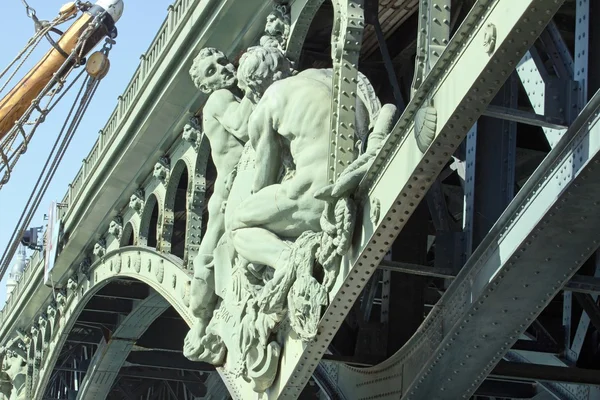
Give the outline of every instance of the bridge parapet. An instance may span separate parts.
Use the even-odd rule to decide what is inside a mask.
[[[118,98],[118,103],[103,129],[99,133],[98,139],[85,159],[81,168],[70,185],[63,199],[63,203],[68,204],[65,213],[65,218],[70,213],[81,192],[85,182],[95,169],[102,158],[106,155],[106,151],[115,138],[127,116],[131,113],[141,94],[155,72],[158,65],[166,54],[166,49],[170,48],[189,15],[199,0],[177,0],[168,7],[168,15],[146,53],[142,54],[140,58],[140,63],[126,89]]]

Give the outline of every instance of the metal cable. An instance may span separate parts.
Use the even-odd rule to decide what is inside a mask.
[[[45,175],[42,173],[38,178],[23,212],[14,230],[10,240],[11,244],[5,249],[0,266],[0,281],[8,269],[12,257],[18,246],[19,242],[18,238],[22,235],[26,228],[29,224],[43,197],[82,119],[97,89],[99,81],[93,78],[88,76],[84,82],[71,108],[55,143],[45,163],[42,171],[46,171]],[[69,120],[75,109],[80,98],[82,98],[73,118],[69,124]],[[85,93],[81,96],[84,90],[85,87]],[[60,146],[56,149],[60,141]]]
[[[0,179],[0,189],[10,178],[11,171],[30,140],[38,125],[44,121],[45,117],[49,110],[40,108],[39,104],[42,98],[47,95],[53,85],[61,81],[75,68],[81,63],[81,56],[80,51],[85,45],[90,35],[97,29],[104,14],[104,12],[93,19],[79,39],[77,44],[70,55],[27,110],[11,130],[0,144],[0,172],[6,168],[4,175]],[[33,123],[34,126],[28,135],[22,127],[28,123],[29,117],[37,109],[41,115]],[[22,142],[12,151],[6,146],[6,142],[12,145],[15,141],[19,133],[23,136]],[[106,49],[111,50],[106,43],[103,52],[107,53]],[[12,153],[9,157],[6,155]]]
[[[36,10],[30,6],[29,5],[26,0],[21,0],[26,10],[26,13],[28,17],[33,18],[36,14]]]
[[[0,78],[1,80],[4,76],[25,53],[29,50],[29,52],[23,61],[19,65],[4,85],[0,91],[4,90],[5,86],[10,82],[16,73],[21,67],[33,50],[39,43],[42,38],[58,25],[59,25],[75,17],[73,16],[64,17],[59,15],[50,22],[46,23],[40,30],[36,30],[35,34],[31,37],[25,46],[0,74]]]
[[[9,241],[10,245],[5,249],[0,266],[0,272],[3,277],[3,272],[10,261],[15,250],[18,246],[18,240],[16,240],[19,236],[23,234],[24,230],[22,227],[24,223],[30,221],[34,213],[31,211],[32,201],[44,176],[43,172],[47,169],[48,165],[52,159],[56,149],[59,144],[64,133],[64,128],[70,117],[77,103],[77,99],[78,99],[84,86],[82,86],[69,112],[61,130],[42,169],[42,173],[38,178],[32,190],[32,192],[18,221]]]
[[[68,146],[84,115],[98,86],[99,80],[88,76],[82,85],[65,120],[62,128],[48,157],[16,226],[0,261],[0,279],[4,276],[20,241],[21,236],[31,221],[60,163]],[[39,106],[39,99],[49,91],[51,86],[59,81],[52,79],[36,99],[28,111],[19,121],[16,125],[25,138],[20,147],[25,147],[38,125],[45,119],[45,115],[51,110],[73,85],[73,81],[49,109],[42,110]],[[89,35],[96,29],[102,15],[91,24],[79,40],[77,45],[54,77],[61,76],[62,71],[72,59],[76,58],[75,66],[71,66],[69,72],[80,63],[80,57],[75,55],[87,40]],[[40,116],[36,121],[28,139],[22,126],[30,115],[32,111],[37,108],[40,112]],[[112,46],[112,41],[108,39],[102,51],[107,55]],[[0,146],[0,153],[8,168],[9,174],[11,166]],[[81,101],[69,125],[69,121],[80,97]],[[18,159],[19,151],[12,155]],[[81,98],[81,94],[85,87],[85,94]],[[83,72],[83,70],[75,80],[76,82]],[[55,149],[60,142],[59,150]],[[16,159],[10,164],[15,165]]]

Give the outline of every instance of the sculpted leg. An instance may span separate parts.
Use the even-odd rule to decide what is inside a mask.
[[[206,328],[212,316],[218,300],[215,290],[213,252],[224,231],[224,216],[220,211],[221,205],[224,200],[224,196],[221,192],[225,188],[221,185],[215,185],[215,192],[209,201],[209,219],[206,233],[202,239],[198,254],[193,261],[194,276],[191,282],[190,305],[193,314],[198,318],[185,338],[184,347],[184,355],[190,359],[195,359],[205,351],[200,341],[204,337]]]
[[[215,292],[214,281],[214,267],[213,263],[205,264],[206,258],[200,255],[194,259],[194,276],[191,282],[190,304],[192,311],[197,318],[194,324],[186,336],[184,343],[184,355],[189,359],[194,360],[204,352],[204,346],[202,346],[201,341],[205,334],[206,328],[212,316],[217,303],[218,298]]]
[[[215,184],[215,189],[208,203],[208,222],[206,231],[201,241],[197,257],[194,261],[194,271],[197,266],[209,264],[212,260],[213,252],[225,230],[224,214],[221,211],[221,207],[227,198],[227,191],[224,185],[219,178]]]
[[[261,228],[243,228],[232,232],[232,236],[233,244],[238,253],[247,260],[255,264],[262,265],[266,265],[277,268],[281,261],[287,259],[289,251],[289,246],[278,237],[268,230]]]
[[[279,237],[290,238],[295,238],[307,230],[320,230],[319,221],[325,203],[312,197],[314,192],[307,188],[302,187],[303,191],[295,190],[299,186],[291,180],[280,184],[275,184],[267,187],[252,195],[241,203],[232,218],[231,225],[231,231],[243,228],[261,227],[272,232]]]
[[[324,203],[313,199],[308,190],[300,196],[290,196],[289,193],[297,193],[297,191],[290,191],[289,187],[293,182],[289,181],[282,184],[271,185],[251,196],[239,206],[232,220],[232,238],[235,249],[242,257],[255,264],[267,265],[276,268],[287,260],[289,253],[289,246],[282,238],[294,239],[307,230],[312,230],[317,227]]]

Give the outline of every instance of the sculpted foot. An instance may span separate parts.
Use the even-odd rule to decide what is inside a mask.
[[[205,349],[202,343],[202,339],[205,335],[206,327],[208,325],[208,321],[203,319],[197,319],[196,321],[186,336],[184,342],[184,346],[183,353],[185,357],[193,361],[199,361],[200,356],[204,353]]]

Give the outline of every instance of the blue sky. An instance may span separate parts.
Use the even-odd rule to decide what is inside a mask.
[[[167,15],[167,7],[174,1],[168,0],[124,0],[125,6],[124,14],[117,25],[118,31],[117,43],[110,52],[111,69],[107,76],[102,80],[94,98],[53,179],[30,225],[39,226],[45,224],[43,217],[47,212],[52,201],[61,201],[65,195],[68,185],[74,178],[97,138],[98,132],[105,124],[117,103],[117,96],[123,92],[139,63],[140,55],[146,51]],[[8,183],[0,189],[0,250],[4,251],[29,195],[68,112],[76,87],[69,96],[65,97],[38,129],[26,153],[22,155]],[[3,5],[3,13],[5,17],[0,25],[0,34],[4,39],[0,56],[0,71],[8,65],[34,33],[33,23],[26,15],[21,0],[4,0]],[[68,0],[28,0],[29,5],[36,10],[38,18],[42,20],[51,20],[56,16],[60,8]],[[31,55],[31,62],[26,65],[17,76],[22,77],[27,71],[51,46],[47,41],[42,41],[39,46],[40,50]],[[5,286],[6,275],[0,284],[0,308],[4,304],[6,296]],[[58,28],[64,31],[70,22]]]

